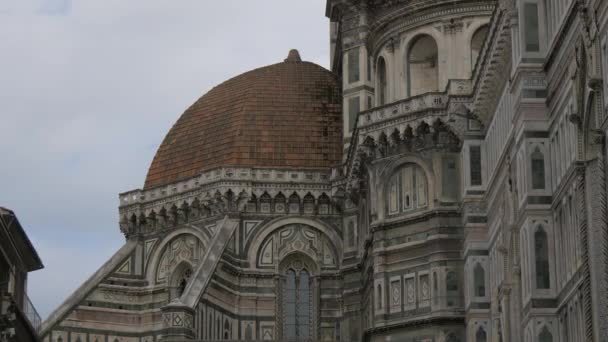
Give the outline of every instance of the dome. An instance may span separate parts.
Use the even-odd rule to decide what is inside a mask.
[[[164,185],[196,176],[202,172],[219,167],[268,167],[301,169],[310,168],[329,168],[341,162],[342,142],[341,93],[339,80],[336,75],[316,64],[302,61],[297,50],[292,50],[283,62],[256,69],[237,76],[215,87],[200,98],[184,112],[167,134],[156,153],[145,180],[145,189]]]

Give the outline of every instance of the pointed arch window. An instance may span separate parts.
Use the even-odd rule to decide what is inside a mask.
[[[291,268],[286,271],[283,298],[284,325],[283,330],[284,338],[291,340],[305,340],[311,337],[311,320],[312,302],[311,281],[309,272],[305,269],[297,270]]]
[[[532,185],[532,189],[536,190],[540,190],[545,189],[545,160],[543,154],[537,146],[531,156]]]
[[[485,288],[485,271],[483,267],[480,263],[476,263],[475,267],[474,268],[474,295],[477,297],[485,297],[486,293]]]
[[[388,98],[387,97],[387,70],[385,61],[383,57],[379,57],[377,64],[377,68],[378,96],[378,104],[381,106],[387,103]]]
[[[549,260],[548,241],[547,234],[541,225],[539,226],[536,231],[534,235],[535,259],[535,266],[536,289],[550,289],[550,283]]]
[[[476,333],[476,342],[487,342],[487,336],[486,332],[484,328],[480,326]]]
[[[230,339],[230,324],[227,318],[224,321],[224,339],[226,340]]]
[[[540,334],[539,335],[539,342],[553,342],[553,338],[552,334],[546,326],[544,326]]]

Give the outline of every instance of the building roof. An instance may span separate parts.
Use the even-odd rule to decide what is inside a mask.
[[[36,250],[32,244],[14,212],[11,210],[0,206],[0,247],[13,258],[22,260],[24,263],[25,271],[29,272],[44,268],[43,264]]]
[[[291,50],[285,61],[250,71],[235,77],[217,86],[204,95],[185,111],[171,129],[158,149],[149,169],[144,186],[145,190],[195,176],[204,171],[219,167],[239,166],[245,167],[310,168],[325,168],[336,166],[341,161],[342,145],[341,90],[337,76],[317,64],[301,61],[298,50]]]

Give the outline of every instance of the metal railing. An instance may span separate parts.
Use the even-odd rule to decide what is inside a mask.
[[[26,317],[29,321],[33,328],[36,333],[39,333],[42,322],[41,318],[37,311],[35,307],[27,295],[24,292],[24,297],[23,312]]]
[[[13,303],[14,307],[22,313],[29,322],[34,331],[35,331],[37,335],[40,331],[42,320],[35,307],[25,292],[23,294],[23,303],[18,303],[19,299],[15,295],[9,288],[9,282],[5,281],[0,283],[0,298],[5,297]]]

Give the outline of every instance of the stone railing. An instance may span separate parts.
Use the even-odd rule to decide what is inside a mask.
[[[443,110],[447,109],[448,101],[448,93],[428,93],[402,100],[361,112],[358,119],[358,127],[362,128],[368,126],[381,123],[388,120],[421,112],[432,110]]]

